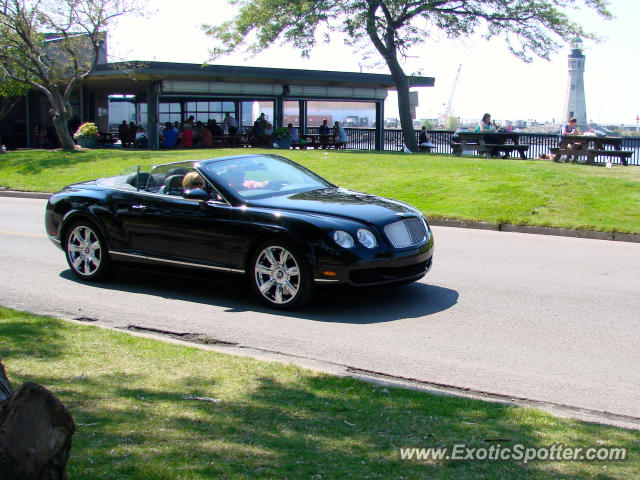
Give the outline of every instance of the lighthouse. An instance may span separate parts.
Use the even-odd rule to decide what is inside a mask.
[[[564,121],[571,117],[576,117],[578,125],[587,126],[586,106],[584,80],[585,62],[585,57],[582,51],[582,39],[576,38],[571,45],[571,51],[568,57],[568,71],[569,75],[567,89],[564,113]]]

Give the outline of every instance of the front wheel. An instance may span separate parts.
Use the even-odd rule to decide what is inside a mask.
[[[250,273],[251,282],[255,292],[263,301],[273,308],[284,309],[289,309],[300,306],[307,302],[311,297],[313,287],[309,269],[303,256],[299,254],[296,248],[286,243],[278,241],[269,241],[258,247],[252,259]]]
[[[105,243],[98,231],[92,224],[86,221],[80,221],[75,223],[69,228],[66,236],[64,245],[67,261],[73,273],[78,277],[82,279],[91,281],[104,279],[110,271],[111,267],[111,263]]]

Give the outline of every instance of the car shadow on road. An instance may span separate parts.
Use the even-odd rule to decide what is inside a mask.
[[[259,301],[242,277],[230,281],[228,277],[207,276],[203,277],[125,267],[119,269],[108,281],[89,283],[77,279],[69,269],[60,273],[60,277],[83,285],[89,285],[94,288],[154,296],[226,308],[227,313],[257,312],[325,322],[363,324],[386,322],[402,319],[423,317],[449,309],[457,303],[459,295],[456,290],[420,282],[394,287],[323,287],[316,290],[314,298],[309,304],[299,309],[285,312],[270,308]]]

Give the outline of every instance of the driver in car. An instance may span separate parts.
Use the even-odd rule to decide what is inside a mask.
[[[204,181],[202,177],[196,172],[190,172],[185,175],[183,179],[182,184],[184,190],[197,189],[203,189],[204,185]]]

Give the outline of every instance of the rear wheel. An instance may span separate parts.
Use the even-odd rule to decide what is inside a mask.
[[[295,247],[284,242],[276,241],[270,241],[264,243],[257,248],[252,260],[250,270],[251,282],[255,292],[269,306],[280,309],[288,309],[300,306],[307,302],[311,297],[312,291],[312,283],[309,269],[304,258]]]
[[[105,278],[111,270],[111,261],[107,251],[106,244],[95,226],[87,221],[80,221],[73,224],[68,230],[65,240],[64,245],[67,261],[73,273],[78,277],[84,280],[100,280]]]

